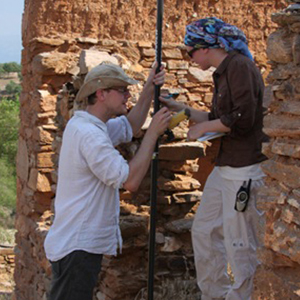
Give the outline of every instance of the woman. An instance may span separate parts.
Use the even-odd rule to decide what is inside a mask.
[[[202,300],[222,299],[231,300],[250,300],[254,274],[258,261],[256,255],[257,241],[255,227],[261,214],[255,208],[257,188],[263,184],[262,180],[264,176],[259,164],[267,158],[261,152],[261,143],[267,140],[262,131],[263,123],[263,97],[264,85],[262,77],[255,65],[244,34],[241,30],[216,18],[212,17],[195,21],[186,27],[185,43],[187,52],[193,62],[197,63],[203,71],[213,67],[217,69],[213,72],[214,90],[211,112],[205,112],[191,109],[191,118],[196,124],[190,127],[188,134],[188,139],[195,140],[207,132],[222,132],[226,134],[221,138],[220,149],[216,160],[216,164],[205,185],[202,200],[194,220],[192,230],[192,238],[197,276],[197,281],[202,293]],[[173,111],[178,111],[186,107],[182,103],[161,97],[161,101]],[[227,271],[228,261],[233,272],[235,280],[232,286]],[[239,190],[240,199],[237,200]]]

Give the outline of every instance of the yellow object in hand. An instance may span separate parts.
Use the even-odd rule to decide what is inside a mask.
[[[168,126],[169,129],[173,129],[175,127],[182,121],[190,118],[190,110],[187,108],[179,112],[172,117]]]

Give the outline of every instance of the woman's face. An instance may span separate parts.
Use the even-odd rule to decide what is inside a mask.
[[[186,46],[186,49],[188,54],[193,62],[197,63],[202,70],[206,70],[210,68],[211,66],[208,58],[209,50],[208,48],[204,48],[196,49],[192,47],[188,46]]]

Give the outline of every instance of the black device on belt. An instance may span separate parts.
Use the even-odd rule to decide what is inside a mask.
[[[250,196],[250,192],[251,184],[252,180],[250,179],[249,178],[248,185],[246,181],[243,182],[243,184],[238,191],[236,197],[235,205],[234,209],[239,212],[243,212],[246,210],[247,206]]]

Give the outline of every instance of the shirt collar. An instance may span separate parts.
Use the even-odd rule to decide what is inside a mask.
[[[221,63],[215,71],[214,74],[217,75],[221,75],[226,69],[229,63],[233,57],[237,55],[238,52],[234,51],[230,51],[232,52],[229,52],[227,56]]]
[[[94,124],[95,125],[99,128],[106,131],[107,129],[107,127],[105,123],[95,116],[91,114],[86,111],[81,111],[81,110],[79,111],[75,111],[74,116],[80,118],[82,118],[89,122]]]

